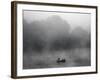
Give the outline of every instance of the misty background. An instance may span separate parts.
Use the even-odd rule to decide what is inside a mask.
[[[23,10],[23,69],[27,69],[42,68],[67,67],[86,66],[90,66],[91,64],[91,59],[90,61],[91,54],[90,56],[91,42],[91,31],[90,33],[91,14],[83,13],[61,13],[55,12],[33,11],[29,11],[25,10],[24,12]],[[62,59],[66,59],[64,63],[57,63],[57,60],[58,58]]]

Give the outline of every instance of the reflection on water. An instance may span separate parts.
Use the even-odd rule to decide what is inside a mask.
[[[90,54],[90,49],[88,48],[77,48],[72,50],[68,50],[64,51],[66,50],[60,51],[53,51],[49,52],[51,51],[46,51],[41,54],[37,53],[37,54],[35,53],[34,55],[34,52],[31,52],[31,55],[26,55],[25,53],[24,58],[23,63],[24,61],[23,67],[24,69],[28,69],[41,68],[50,68],[65,67],[74,67],[85,66],[89,66],[91,65]],[[67,62],[61,63],[57,63],[57,60],[58,58],[63,59],[67,60],[65,61]]]

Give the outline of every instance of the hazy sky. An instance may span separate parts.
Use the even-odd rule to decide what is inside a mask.
[[[38,11],[29,11],[25,10],[24,12],[23,10],[24,14],[23,15],[25,20],[30,23],[30,22],[38,20],[44,20],[53,15],[58,15],[59,16],[70,24],[71,27],[74,28],[78,26],[79,28],[79,26],[84,28],[85,29],[89,29],[90,28],[91,20],[91,14],[87,14],[83,13],[79,14],[81,13],[75,13],[65,12],[67,13],[63,12],[65,13],[52,12],[48,12],[40,11],[42,12]]]

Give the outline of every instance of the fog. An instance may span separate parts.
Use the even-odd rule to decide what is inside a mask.
[[[68,67],[85,66],[89,66],[91,65],[90,54],[91,44],[90,37],[91,39],[90,26],[90,15],[88,14],[80,14],[76,13],[72,15],[72,13],[64,13],[60,14],[51,12],[40,12],[28,11],[24,11],[23,24],[23,68],[26,69],[43,68]],[[57,63],[58,58],[60,58],[61,63]],[[78,18],[80,18],[81,19],[77,21]],[[62,59],[66,61],[62,61]],[[79,23],[76,22],[80,21],[79,22]],[[73,24],[78,24],[76,25]]]
[[[64,12],[52,12],[48,11],[50,12],[46,11],[40,11],[42,12],[38,11],[30,11],[24,10],[23,13],[24,13],[23,16],[25,19],[25,21],[26,19],[28,23],[35,21],[44,20],[50,16],[55,15],[59,15],[62,19],[66,21],[70,24],[71,28],[77,28],[75,27],[80,26],[87,30],[87,29],[91,28],[88,26],[90,26],[91,20],[91,14],[89,13],[78,13]]]

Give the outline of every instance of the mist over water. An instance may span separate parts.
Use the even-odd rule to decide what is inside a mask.
[[[71,22],[69,22],[58,15],[53,15],[53,14],[49,16],[42,20],[43,19],[34,20],[29,23],[28,20],[27,21],[24,15],[23,22],[23,69],[27,69],[44,68],[49,68],[66,67],[73,67],[86,66],[90,66],[91,64],[91,59],[90,61],[91,53],[90,55],[91,47],[91,40],[90,26],[87,27],[87,29],[83,27],[85,25],[74,27],[73,29],[72,27],[70,23]],[[56,62],[58,61],[58,58],[60,58],[60,62]],[[91,24],[87,22],[88,23],[87,25]],[[38,16],[37,18],[39,18]]]

